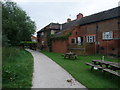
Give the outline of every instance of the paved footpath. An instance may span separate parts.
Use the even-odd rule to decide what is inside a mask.
[[[43,54],[37,51],[35,51],[27,49],[27,51],[28,51],[33,55],[34,59],[34,67],[33,80],[32,84],[33,84],[32,88],[85,88],[85,86],[84,86],[77,81],[66,71],[60,66],[53,61],[49,58]]]

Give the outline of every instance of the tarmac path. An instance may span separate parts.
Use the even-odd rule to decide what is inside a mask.
[[[87,88],[81,84],[77,81],[66,71],[60,66],[57,64],[52,60],[43,54],[37,51],[31,50],[29,49],[25,49],[30,52],[34,58],[34,66],[33,79],[32,84],[33,84],[32,88]]]

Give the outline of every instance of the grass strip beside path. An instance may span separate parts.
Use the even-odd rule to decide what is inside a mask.
[[[111,75],[108,73],[102,73],[101,71],[97,70],[95,70],[91,71],[90,69],[91,67],[86,65],[85,63],[87,62],[91,62],[94,59],[101,59],[102,57],[102,55],[97,55],[81,56],[77,56],[79,57],[75,60],[64,59],[61,55],[63,54],[59,53],[55,53],[51,52],[41,51],[42,53],[46,55],[61,66],[67,71],[77,80],[88,88],[119,88],[118,82],[119,83],[120,83],[119,78],[113,75]],[[118,62],[118,59],[111,59],[105,56],[105,60],[108,61]]]
[[[22,49],[11,47],[3,47],[2,58],[2,81],[3,79],[2,83],[2,87],[5,88],[29,88],[32,86],[32,82],[33,66],[33,59],[32,55],[28,52]]]

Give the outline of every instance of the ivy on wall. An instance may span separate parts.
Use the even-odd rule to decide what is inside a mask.
[[[58,36],[50,35],[47,36],[47,45],[49,49],[49,51],[52,51],[52,41],[55,40],[66,40],[72,33],[72,31],[67,32],[65,35]]]
[[[68,32],[64,35],[58,36],[54,37],[54,36],[50,38],[53,40],[66,40],[72,33],[73,32]]]

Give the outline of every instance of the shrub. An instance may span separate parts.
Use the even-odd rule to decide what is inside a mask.
[[[33,65],[33,58],[31,54],[26,51],[25,50],[13,47],[3,47],[2,60],[3,60],[2,63],[2,82],[3,88],[30,88],[32,85],[32,81]]]

